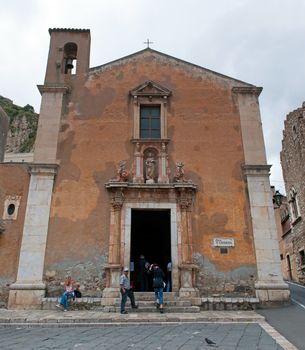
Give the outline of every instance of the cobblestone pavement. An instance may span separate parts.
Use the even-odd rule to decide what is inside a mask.
[[[68,327],[61,328],[37,327],[33,328],[26,326],[12,326],[0,328],[0,348],[3,350],[14,350],[21,349],[25,350],[36,349],[75,349],[79,350],[86,349],[109,349],[113,350],[130,349],[163,350],[187,350],[208,349],[231,350],[235,349],[246,350],[252,350],[256,349],[267,350],[283,349],[258,323],[187,323],[183,324],[172,324],[156,325],[152,324],[126,325],[108,325],[100,327],[95,326],[87,327]],[[212,346],[206,343],[205,338],[211,339],[217,344]]]

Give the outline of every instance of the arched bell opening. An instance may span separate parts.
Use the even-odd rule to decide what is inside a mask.
[[[74,74],[76,73],[77,59],[77,45],[74,43],[70,42],[64,45],[64,73],[67,74]]]

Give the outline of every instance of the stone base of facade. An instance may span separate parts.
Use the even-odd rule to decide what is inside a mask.
[[[45,284],[41,283],[35,284],[19,284],[15,283],[10,286],[10,289],[8,303],[8,309],[42,309],[42,300],[45,296],[45,292],[46,288]]]
[[[259,299],[260,305],[277,304],[288,302],[289,302],[290,298],[290,294],[289,287],[286,283],[262,283],[260,282],[255,284],[256,294],[257,298]]]
[[[103,291],[103,293],[101,301],[101,305],[104,306],[110,306],[115,305],[118,299],[120,299],[120,289],[118,288],[105,288]]]
[[[200,297],[199,291],[198,289],[190,287],[191,288],[186,288],[184,287],[179,289],[179,298],[191,299],[195,298],[193,299],[199,298],[200,300],[199,295]]]

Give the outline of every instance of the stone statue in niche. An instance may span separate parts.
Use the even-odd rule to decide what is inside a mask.
[[[184,175],[184,168],[183,170],[184,164],[181,162],[177,162],[176,165],[176,172],[174,176],[174,182],[192,183],[192,180],[187,180]]]
[[[121,160],[118,164],[117,170],[117,174],[116,178],[110,180],[110,182],[127,182],[128,180],[129,172],[126,168],[126,162],[125,160]]]
[[[145,173],[145,182],[148,183],[155,183],[154,179],[155,175],[155,165],[156,161],[153,156],[152,153],[149,153],[147,159],[146,157],[145,165],[146,169],[145,167],[146,172]]]

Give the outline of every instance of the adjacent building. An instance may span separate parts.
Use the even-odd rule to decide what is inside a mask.
[[[302,107],[288,114],[285,121],[282,144],[281,159],[283,174],[287,196],[287,203],[283,206],[282,211],[283,234],[282,237],[283,250],[281,256],[284,274],[285,278],[305,285],[305,225],[304,221],[305,213],[305,173],[304,169],[305,163],[305,102]]]

